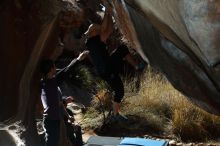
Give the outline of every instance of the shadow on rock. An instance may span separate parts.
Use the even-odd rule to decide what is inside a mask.
[[[16,143],[13,137],[5,130],[0,130],[0,146],[16,146]]]

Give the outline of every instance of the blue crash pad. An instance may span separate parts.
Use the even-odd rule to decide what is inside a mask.
[[[91,137],[90,137],[85,146],[166,146],[169,144],[166,141],[162,140],[154,140],[142,138],[132,138],[124,137],[126,138],[118,137],[111,137],[97,136],[93,136]]]
[[[140,146],[167,146],[168,144],[166,141],[162,140],[155,140],[140,138],[124,138],[120,143],[118,146],[133,146],[131,145]]]

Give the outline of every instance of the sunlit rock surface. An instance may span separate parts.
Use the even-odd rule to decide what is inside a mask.
[[[176,88],[189,97],[195,103],[208,111],[220,115],[220,92],[219,87],[220,83],[219,81],[220,77],[219,70],[220,47],[219,43],[220,37],[218,36],[220,28],[220,1],[216,0],[152,0],[125,0],[128,4],[127,9],[130,15],[136,31],[138,39],[141,45],[142,49],[152,65],[161,69],[161,71],[165,73],[167,77]]]

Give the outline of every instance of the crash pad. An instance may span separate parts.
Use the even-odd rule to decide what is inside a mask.
[[[139,138],[125,137],[111,137],[97,136],[93,136],[89,138],[85,146],[135,146],[133,145],[138,146],[167,146],[168,144],[169,143],[164,140],[155,140],[143,138]]]

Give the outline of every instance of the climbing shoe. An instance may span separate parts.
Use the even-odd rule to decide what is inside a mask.
[[[119,114],[115,115],[112,116],[110,121],[113,122],[124,122],[128,120],[128,118],[126,116]]]

